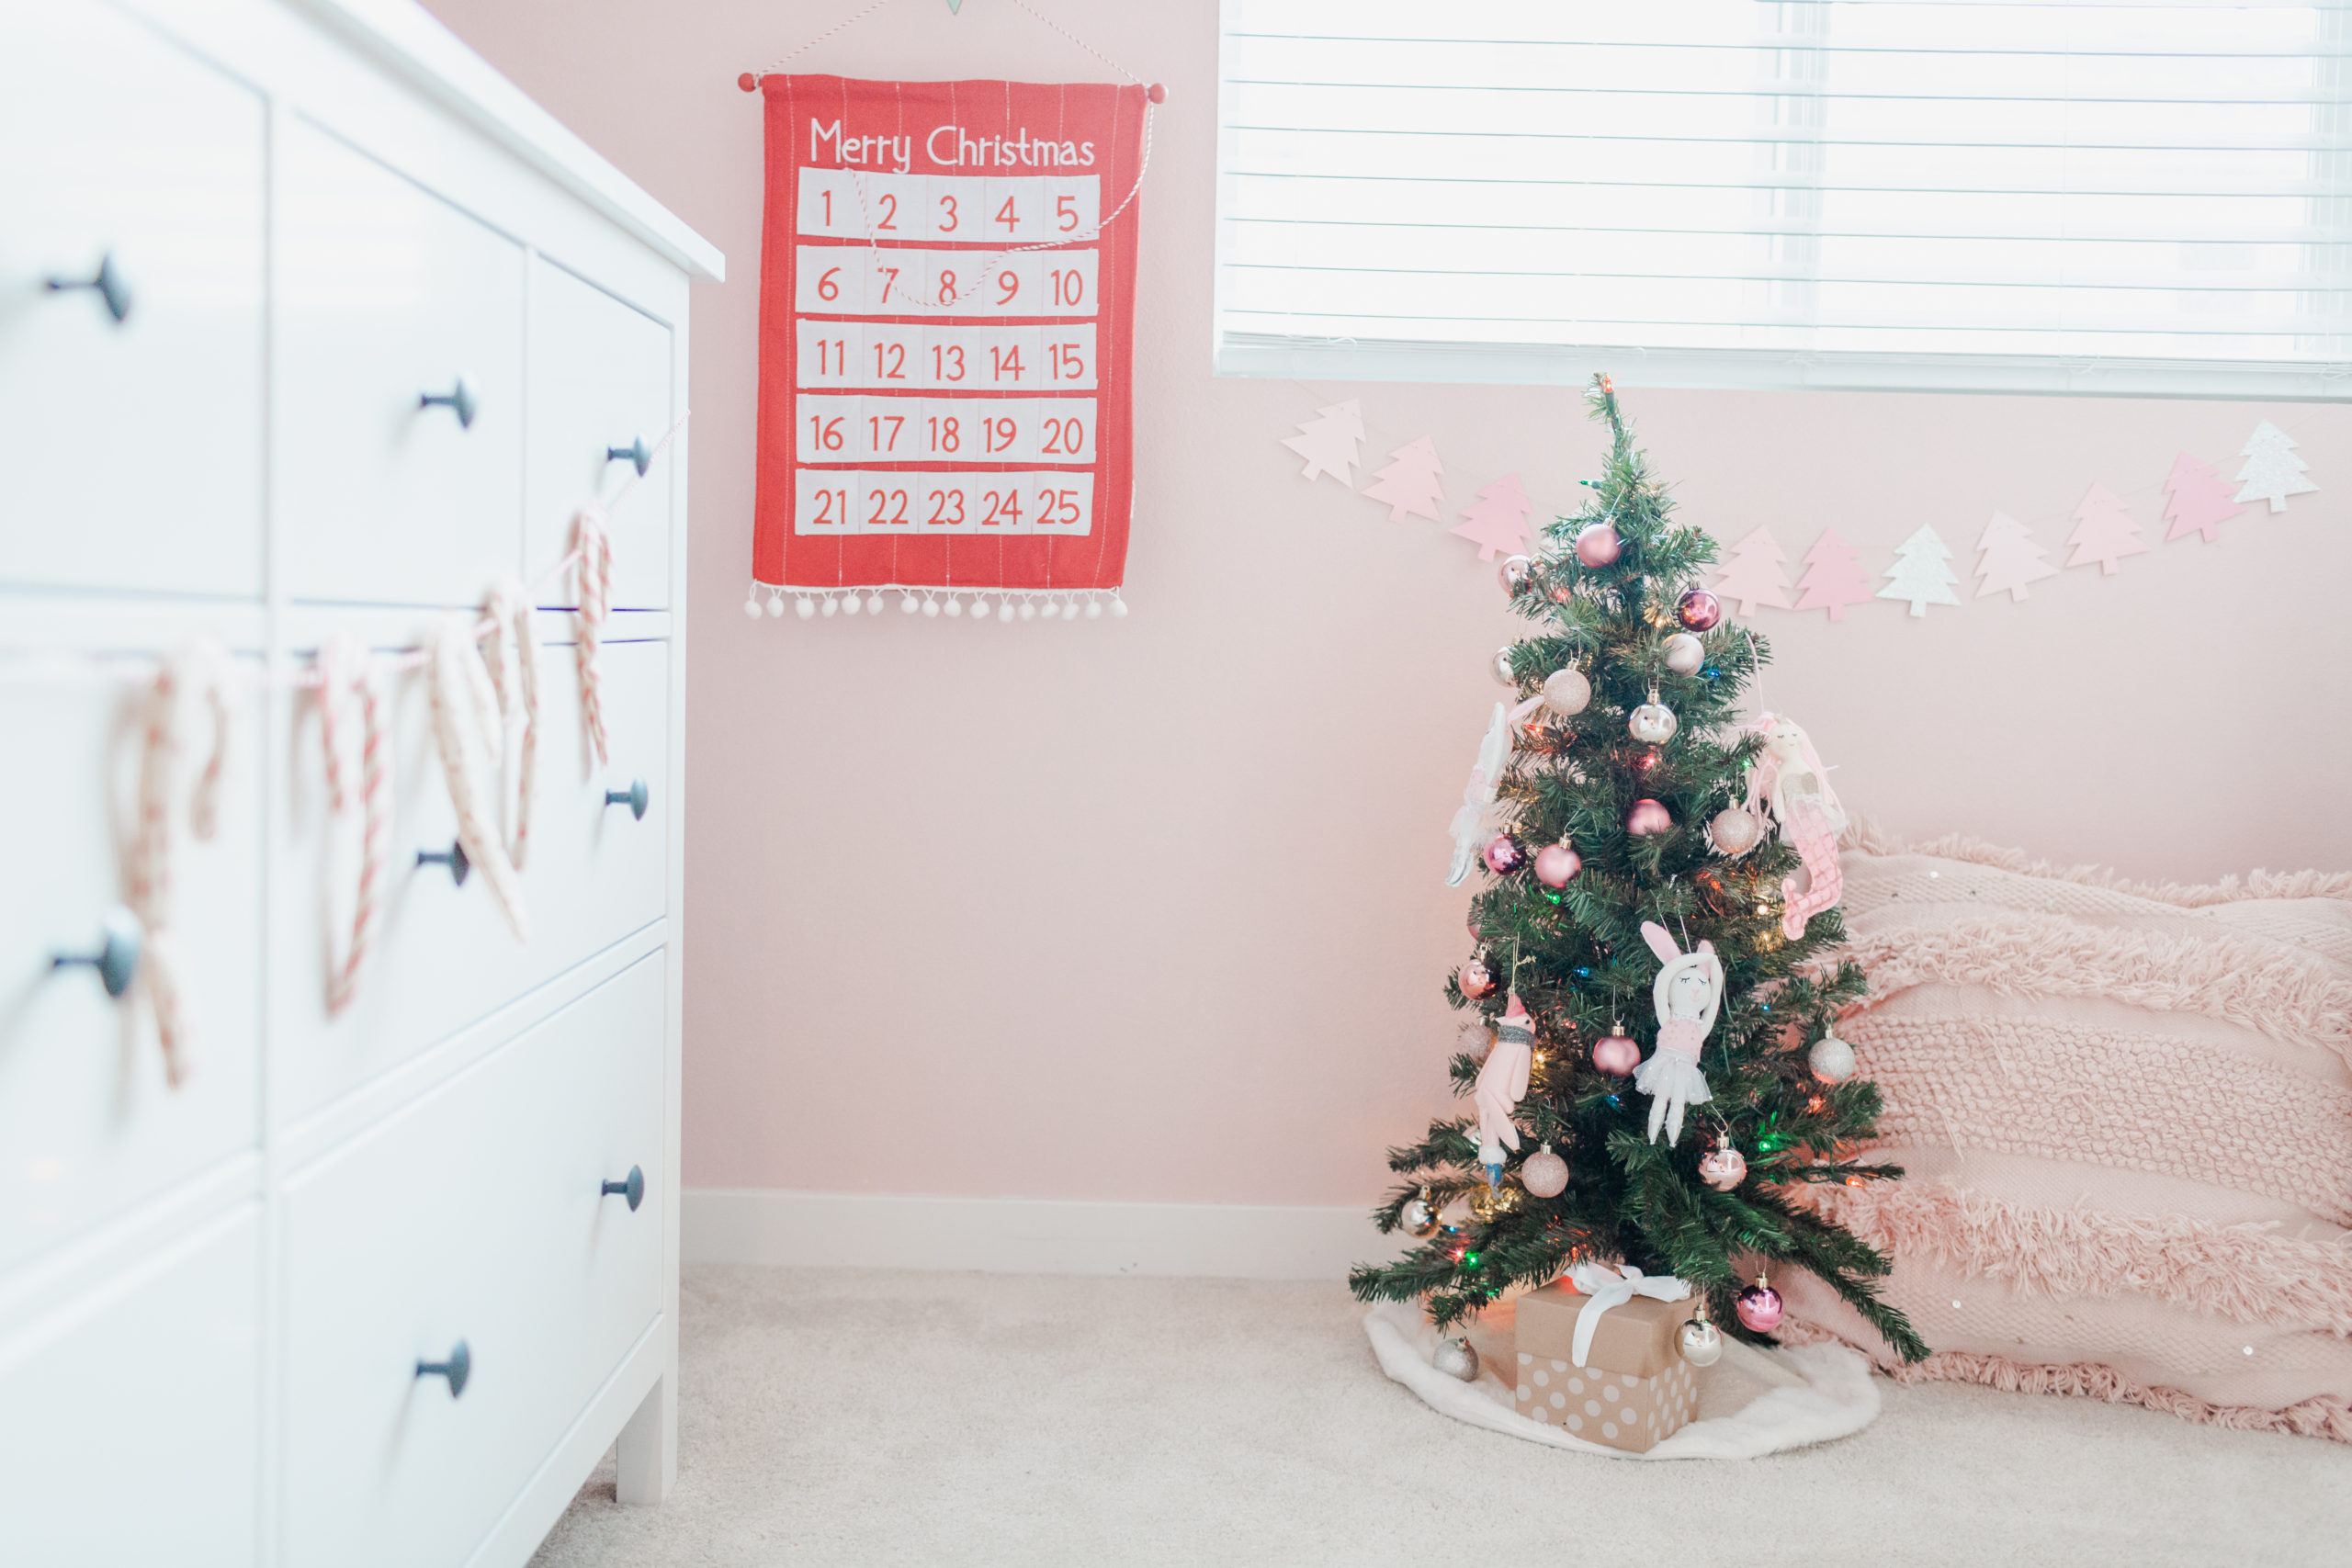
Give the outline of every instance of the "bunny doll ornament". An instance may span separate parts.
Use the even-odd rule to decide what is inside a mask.
[[[1679,1142],[1687,1106],[1710,1101],[1713,1093],[1699,1065],[1702,1047],[1716,1021],[1724,981],[1724,970],[1710,941],[1702,939],[1694,952],[1681,952],[1665,928],[1646,920],[1640,929],[1645,940],[1662,963],[1652,991],[1658,1025],[1657,1047],[1634,1073],[1634,1087],[1652,1098],[1647,1124],[1648,1140],[1655,1143],[1663,1125],[1670,1145]]]
[[[1837,854],[1837,836],[1847,826],[1847,818],[1808,736],[1792,719],[1769,712],[1759,716],[1752,727],[1765,740],[1748,781],[1747,810],[1754,815],[1760,806],[1768,807],[1783,840],[1797,850],[1809,880],[1803,887],[1794,874],[1783,881],[1783,934],[1792,942],[1802,937],[1811,916],[1836,906],[1842,895],[1842,879]]]

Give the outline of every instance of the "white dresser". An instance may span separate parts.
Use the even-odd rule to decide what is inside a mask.
[[[522,1563],[616,1438],[623,1501],[658,1502],[675,1472],[688,288],[723,259],[404,0],[0,0],[0,1564],[484,1566]],[[447,851],[458,829],[413,649],[438,616],[471,616],[499,578],[529,585],[540,652],[537,762],[518,941],[484,883],[416,856]],[[95,951],[124,886],[141,703],[166,655],[205,636],[227,649],[231,735],[211,838],[175,837],[169,920],[187,1021],[185,1081],[170,1087],[141,981],[115,1000],[96,967],[53,961]],[[325,976],[350,922],[356,815],[329,809],[312,656],[334,635],[368,647],[382,675],[390,866],[354,1001],[330,1015]],[[609,517],[611,606],[596,663],[609,757],[588,750],[574,642],[573,513],[619,491],[668,434]]]

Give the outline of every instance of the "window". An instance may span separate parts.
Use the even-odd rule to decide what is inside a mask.
[[[2352,396],[2346,251],[2352,248],[2352,0],[1224,0],[1216,365],[1227,373],[1494,381],[1576,381],[1602,367],[1647,385],[1883,388],[2319,398]]]

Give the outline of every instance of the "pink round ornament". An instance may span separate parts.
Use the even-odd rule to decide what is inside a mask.
[[[1625,820],[1626,831],[1634,836],[1651,836],[1669,831],[1674,825],[1670,812],[1663,804],[1653,798],[1645,797],[1636,800],[1629,809]]]
[[[1615,1077],[1627,1077],[1633,1073],[1640,1061],[1639,1045],[1632,1039],[1618,1033],[1611,1033],[1596,1040],[1591,1053],[1595,1066],[1603,1072]]]
[[[1604,521],[1591,524],[1578,532],[1575,543],[1575,550],[1580,563],[1589,568],[1605,567],[1616,561],[1622,550],[1622,538],[1611,524]]]
[[[1542,849],[1535,857],[1534,874],[1538,881],[1555,889],[1563,887],[1580,872],[1580,858],[1571,845],[1564,840]]]
[[[1682,626],[1690,631],[1702,632],[1712,628],[1720,621],[1722,613],[1720,602],[1714,594],[1703,589],[1694,588],[1684,592],[1678,602],[1677,615]]]
[[[1567,1181],[1568,1170],[1565,1161],[1545,1144],[1523,1162],[1521,1172],[1521,1184],[1530,1195],[1540,1198],[1555,1197],[1564,1190]]]
[[[1701,1157],[1698,1167],[1700,1176],[1710,1187],[1718,1191],[1729,1191],[1739,1185],[1747,1174],[1747,1163],[1738,1149],[1727,1145],[1709,1152]]]
[[[1712,820],[1709,830],[1711,839],[1719,852],[1735,857],[1745,853],[1755,846],[1761,837],[1761,826],[1755,816],[1738,807],[1721,811]]]
[[[1482,999],[1491,995],[1497,987],[1495,977],[1481,961],[1474,958],[1464,964],[1459,973],[1459,985],[1463,995],[1474,1000]]]
[[[1759,1276],[1758,1282],[1739,1292],[1736,1301],[1736,1311],[1742,1324],[1753,1332],[1769,1333],[1777,1328],[1782,1320],[1784,1309],[1781,1295]]]
[[[1498,835],[1488,842],[1483,852],[1483,860],[1489,870],[1499,875],[1514,872],[1524,864],[1527,857],[1522,847],[1515,838],[1507,833]]]

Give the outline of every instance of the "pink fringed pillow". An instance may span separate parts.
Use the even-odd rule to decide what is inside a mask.
[[[1905,1167],[1899,1186],[1820,1190],[1817,1201],[1841,1223],[1896,1258],[1884,1294],[1909,1314],[1938,1354],[1905,1369],[1852,1311],[1799,1273],[1781,1280],[1794,1337],[1845,1339],[1904,1379],[1946,1379],[2134,1403],[2218,1424],[2352,1438],[2352,875],[2265,876],[2205,887],[2139,886],[1958,840],[1905,849],[1860,830],[1842,859],[1850,948],[1871,972],[1872,1002],[1839,1026],[1886,1099],[1876,1155]]]

